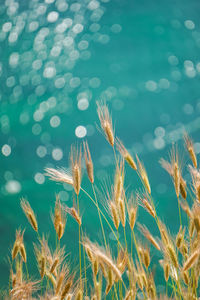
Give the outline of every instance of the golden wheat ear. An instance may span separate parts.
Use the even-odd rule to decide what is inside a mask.
[[[81,146],[79,150],[72,146],[71,149],[71,153],[70,155],[72,170],[73,184],[74,190],[77,195],[79,195],[81,184],[81,165],[82,155]]]
[[[29,203],[26,199],[22,198],[20,202],[21,206],[21,207],[27,218],[33,229],[37,232],[38,230],[38,226],[37,222],[36,217]]]
[[[102,102],[97,102],[97,111],[101,126],[102,129],[105,136],[107,140],[113,148],[115,140],[114,136],[114,132],[112,124],[112,120],[110,116],[108,108],[106,104]]]
[[[116,140],[116,144],[119,152],[120,152],[121,155],[124,159],[129,165],[133,170],[137,170],[137,166],[136,163],[131,155],[125,147],[122,142],[118,137]]]
[[[56,168],[58,169],[52,168],[45,168],[45,175],[49,177],[50,179],[50,180],[63,183],[66,183],[73,186],[73,179],[70,173],[64,169],[62,168]]]
[[[64,208],[60,201],[59,197],[57,194],[56,199],[54,211],[54,215],[52,217],[53,222],[55,230],[57,234],[59,240],[61,239],[64,233],[67,218],[66,217],[66,213]]]
[[[83,142],[84,152],[85,161],[88,177],[91,183],[93,184],[94,182],[94,173],[93,164],[89,148],[87,141],[85,142]]]
[[[197,159],[194,149],[194,145],[192,140],[186,132],[184,134],[184,139],[186,148],[189,154],[189,155],[194,167],[197,168]]]

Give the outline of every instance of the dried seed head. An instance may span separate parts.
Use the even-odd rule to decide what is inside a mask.
[[[136,156],[138,164],[139,170],[139,174],[141,178],[148,193],[151,194],[151,189],[149,181],[146,170],[145,170],[144,166],[140,160],[139,160],[138,156]]]
[[[147,268],[149,267],[150,263],[150,256],[149,249],[147,248],[143,248],[142,257],[144,266]]]
[[[168,162],[163,159],[160,160],[160,162],[163,168],[169,173],[173,180],[174,185],[177,198],[179,198],[180,190],[180,184],[183,184],[182,188],[183,186],[184,188],[183,180],[181,183],[181,169],[180,165],[178,152],[174,145],[173,144],[170,155],[170,162]]]
[[[122,224],[123,227],[125,227],[126,222],[126,218],[125,205],[124,200],[120,198],[119,200],[119,204],[118,208],[120,220]]]
[[[43,278],[45,274],[49,273],[52,274],[49,271],[50,265],[51,265],[53,260],[52,259],[51,253],[49,248],[48,243],[44,236],[40,239],[40,243],[39,245],[35,245],[34,243],[34,247],[36,258],[37,258],[38,266],[41,278]],[[48,271],[47,268],[47,264],[48,266]]]
[[[73,281],[72,279],[68,280],[67,282],[64,286],[61,293],[61,300],[64,300],[70,289],[72,287]]]
[[[174,165],[174,182],[177,199],[179,197],[180,189],[180,174],[179,167],[177,162],[175,162]]]
[[[180,191],[181,195],[185,200],[187,197],[186,182],[182,177],[182,175],[180,178]]]
[[[184,257],[186,257],[188,252],[188,248],[186,242],[184,241],[183,240],[181,248],[179,249],[181,253]]]
[[[49,177],[51,181],[52,180],[57,182],[66,183],[73,186],[73,179],[71,175],[64,169],[58,168],[59,169],[49,168],[45,168],[45,173],[46,171],[45,175]]]
[[[14,260],[16,257],[18,253],[20,253],[24,261],[26,262],[26,252],[24,246],[23,240],[24,230],[22,233],[20,229],[18,230],[16,230],[16,237],[14,245],[12,251],[12,259]]]
[[[40,274],[41,278],[43,278],[45,274],[46,264],[46,259],[44,255],[42,254],[40,258]]]
[[[55,291],[57,295],[60,293],[62,286],[62,285],[65,281],[66,278],[69,273],[68,269],[66,264],[64,264],[61,269],[57,277],[56,284],[56,289]]]
[[[11,296],[11,299],[15,300],[22,299],[32,299],[32,294],[39,289],[38,284],[40,282],[36,281],[22,281],[21,283],[16,285],[10,292]]]
[[[196,201],[193,205],[192,210],[192,218],[195,228],[198,234],[200,231],[200,204],[197,202]]]
[[[133,229],[134,228],[137,215],[138,206],[138,202],[136,201],[135,200],[133,195],[131,195],[131,196],[128,203],[128,208],[129,224],[132,231]]]
[[[137,211],[137,207],[130,207],[128,212],[129,216],[129,222],[131,230],[133,231],[136,219]]]
[[[75,296],[75,300],[82,300],[83,298],[83,293],[82,289],[79,289],[76,294]]]
[[[178,233],[176,237],[176,245],[178,249],[181,248],[183,240],[184,240],[185,228],[183,230],[182,227],[181,225]]]
[[[200,202],[200,172],[196,169],[191,166],[189,166],[189,169],[191,174],[193,185],[193,190],[196,195],[196,199]]]
[[[170,240],[168,232],[166,227],[159,219],[158,225],[160,232],[163,244],[166,246],[167,245],[170,243]]]
[[[66,206],[65,207],[66,212],[70,214],[76,221],[79,225],[80,227],[82,223],[82,222],[81,218],[78,212],[75,207],[70,208]]]
[[[164,269],[164,273],[165,281],[167,282],[169,278],[170,268],[169,263],[167,262],[165,262],[163,267]]]
[[[129,165],[129,166],[135,170],[137,170],[137,166],[134,160],[128,151],[123,144],[119,138],[117,138],[117,147],[121,155],[126,161]]]
[[[178,259],[175,251],[173,246],[170,244],[169,243],[166,247],[166,250],[169,258],[173,266],[177,269],[178,269]]]
[[[186,285],[189,285],[189,276],[188,271],[187,273],[186,271],[182,273],[182,277]]]
[[[50,268],[50,273],[54,273],[55,270],[59,263],[59,259],[60,258],[56,257],[53,262]]]
[[[188,202],[184,202],[180,201],[179,204],[180,202],[181,207],[185,212],[188,216],[190,219],[192,217],[192,213],[188,204],[186,203]]]
[[[85,142],[83,143],[84,149],[84,154],[86,166],[88,177],[91,183],[93,184],[94,182],[94,178],[93,163],[92,161],[90,152],[89,147],[87,142]]]
[[[51,255],[47,255],[50,257],[48,257],[50,268],[50,273],[56,274],[57,273],[56,270],[61,264],[63,261],[65,257],[65,252],[64,247],[62,248],[57,248],[54,253],[52,258]]]
[[[155,218],[156,215],[155,210],[152,206],[150,202],[150,197],[147,195],[139,195],[138,193],[137,197],[140,201],[140,202],[145,209],[151,216]]]
[[[106,137],[106,138],[112,147],[114,146],[114,133],[112,124],[112,120],[109,113],[108,108],[106,105],[107,104],[104,104],[97,102],[97,111],[100,122],[101,123],[101,127]]]
[[[13,261],[16,257],[20,249],[20,243],[16,240],[13,247],[12,252],[12,259]]]
[[[142,226],[142,225],[138,223],[139,228],[141,232],[145,237],[147,239],[151,242],[156,249],[160,251],[161,249],[158,243],[155,239],[151,234],[148,229],[144,226]]]
[[[112,286],[114,281],[113,278],[113,273],[111,268],[109,268],[108,271],[107,277],[107,281],[109,286]]]
[[[21,243],[20,246],[20,253],[22,258],[25,263],[26,263],[27,259],[25,247],[23,243]]]
[[[115,203],[116,202],[110,202],[110,209],[114,225],[116,229],[118,229],[120,222],[118,211],[117,207]]]
[[[56,286],[56,280],[54,276],[52,276],[54,275],[48,272],[46,272],[46,275],[52,284],[55,290]]]
[[[38,226],[36,218],[34,213],[29,203],[26,199],[22,198],[20,202],[22,208],[29,222],[33,228],[37,233],[38,230]]]
[[[124,250],[120,250],[117,258],[117,266],[118,268],[121,272],[123,274],[127,266],[129,258],[128,257],[128,253],[125,251]]]
[[[188,151],[190,157],[195,168],[197,168],[197,160],[196,155],[194,149],[193,141],[191,140],[187,134],[186,132],[184,135],[185,144]]]
[[[119,270],[111,257],[110,252],[109,254],[108,248],[106,252],[106,253],[96,245],[87,239],[86,240],[83,244],[87,251],[88,251],[89,248],[91,252],[93,257],[98,258],[98,259],[100,266],[102,265],[106,265],[107,268],[110,268],[117,279],[121,279],[122,274],[121,274],[120,270]]]
[[[61,239],[64,233],[65,226],[66,222],[66,214],[63,205],[62,205],[58,196],[56,196],[56,199],[54,212],[53,221],[56,232],[59,240]]]
[[[125,161],[121,160],[119,166],[117,165],[115,173],[114,190],[114,200],[116,204],[117,206],[119,202],[119,200],[122,196],[123,191],[124,177],[124,162]]]
[[[99,263],[98,258],[96,258],[93,263],[93,271],[95,276],[97,276],[99,267]]]
[[[183,271],[185,271],[193,267],[193,266],[196,262],[199,257],[200,253],[200,250],[198,249],[192,253],[185,262],[183,266]]]
[[[73,184],[74,190],[77,195],[79,195],[81,184],[81,148],[78,153],[78,148],[76,151],[75,147],[71,147],[71,162],[72,166]]]

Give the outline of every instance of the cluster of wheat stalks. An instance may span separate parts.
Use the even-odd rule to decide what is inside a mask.
[[[28,273],[26,250],[23,239],[24,231],[16,230],[16,238],[11,253],[11,269],[9,285],[9,299],[24,299],[79,300],[122,299],[126,300],[143,299],[198,299],[198,283],[200,271],[200,172],[197,167],[197,161],[192,140],[185,134],[185,143],[192,164],[188,166],[192,180],[191,189],[193,202],[191,208],[186,200],[189,189],[182,175],[182,168],[177,149],[173,146],[169,161],[162,159],[161,164],[172,178],[178,203],[180,222],[180,228],[176,236],[172,237],[164,223],[158,217],[151,193],[151,188],[147,173],[143,164],[138,157],[134,158],[119,139],[115,137],[111,118],[106,104],[98,104],[98,114],[102,131],[113,150],[116,166],[113,186],[107,194],[107,211],[100,209],[94,183],[93,163],[87,141],[83,145],[84,159],[88,177],[92,187],[93,195],[89,194],[82,186],[81,182],[82,176],[82,151],[73,147],[71,151],[71,174],[62,169],[46,168],[45,173],[51,180],[72,185],[76,196],[73,207],[68,207],[56,197],[54,212],[52,216],[56,237],[56,247],[53,251],[44,235],[42,237],[38,232],[38,225],[36,217],[28,201],[21,198],[21,206],[29,222],[38,235],[38,241],[34,246],[40,277],[37,281],[32,281]],[[85,193],[97,209],[102,233],[103,241],[102,245],[92,242],[83,234],[81,213],[79,209],[79,193]],[[65,230],[67,213],[71,215],[77,222],[79,230],[79,265],[77,270],[71,270],[66,260],[65,249],[61,242]],[[163,279],[166,283],[166,292],[161,295],[158,293],[151,266],[150,246],[155,248],[163,258],[159,261],[163,269]],[[134,232],[137,221],[138,204],[142,206],[149,214],[159,230],[160,237],[154,237],[148,228],[141,224],[137,224],[142,234],[139,238]],[[137,173],[142,185],[142,192],[135,193],[128,197],[124,184],[125,164]],[[115,255],[110,250],[107,237],[104,230],[105,225],[111,230],[116,240],[116,248]],[[180,214],[186,213],[188,222],[183,226]],[[119,228],[123,229],[124,237],[119,239]],[[131,236],[131,247],[127,243],[127,235]]]

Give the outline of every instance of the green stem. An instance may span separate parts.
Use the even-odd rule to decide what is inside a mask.
[[[82,277],[81,264],[81,225],[79,225],[79,258],[80,272],[80,284],[82,287],[82,279],[81,281]],[[80,215],[79,202],[79,198],[77,194],[77,201],[78,215]]]
[[[96,205],[98,212],[100,222],[103,236],[106,249],[107,249],[107,246],[105,234],[102,221],[99,207],[97,199],[95,190],[94,185],[93,183],[92,186],[93,192],[95,199]]]

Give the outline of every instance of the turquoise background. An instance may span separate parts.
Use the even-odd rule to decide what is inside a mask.
[[[182,133],[186,129],[194,139],[196,154],[200,152],[199,134],[200,124],[200,95],[199,91],[200,57],[199,51],[200,43],[199,1],[192,0],[170,1],[108,1],[70,1],[52,0],[42,1],[32,0],[28,1],[0,0],[0,7],[0,208],[0,287],[6,287],[9,278],[8,256],[14,241],[16,228],[26,228],[25,241],[28,250],[29,268],[33,273],[36,269],[31,243],[37,239],[20,208],[19,199],[23,196],[27,197],[38,217],[39,232],[51,232],[50,241],[54,247],[55,236],[49,212],[54,208],[55,194],[59,193],[62,201],[71,206],[73,202],[73,191],[67,186],[54,183],[43,176],[45,166],[62,166],[68,168],[70,147],[72,143],[82,143],[82,138],[76,136],[87,132],[86,137],[90,146],[96,175],[95,179],[100,191],[104,188],[101,183],[103,178],[107,178],[107,185],[113,182],[114,160],[111,148],[97,129],[96,100],[106,100],[111,111],[116,134],[121,138],[132,154],[137,153],[144,162],[149,176],[153,195],[159,213],[174,233],[178,230],[178,217],[177,204],[171,181],[158,162],[161,156],[167,157],[172,141],[182,145]],[[81,192],[80,201],[84,230],[92,240],[102,241],[96,210],[90,201]],[[76,223],[68,216],[65,234],[62,241],[68,251],[74,254],[70,256],[72,267],[78,263],[77,249],[78,229]],[[131,169],[126,169],[126,182],[129,191],[141,189],[139,180]],[[139,213],[139,222],[151,226],[152,220],[141,207]],[[83,174],[83,186],[92,193],[86,174]],[[109,228],[105,227],[107,237],[113,247],[116,242],[112,240]],[[154,263],[158,264],[159,254],[152,249]],[[157,235],[155,223],[150,229]],[[183,154],[183,161],[188,163],[188,156]],[[185,179],[190,180],[186,169],[184,173]],[[162,279],[158,279],[158,283],[162,285]],[[162,269],[158,267],[157,276]],[[99,199],[104,200],[100,192]]]

